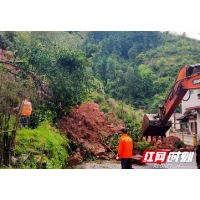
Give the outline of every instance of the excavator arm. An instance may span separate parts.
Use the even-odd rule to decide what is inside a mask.
[[[186,65],[181,68],[169,93],[164,102],[163,106],[159,106],[157,114],[145,114],[143,118],[143,121],[141,134],[141,138],[145,136],[145,137],[152,136],[150,137],[156,136],[157,139],[159,137],[157,136],[166,137],[165,132],[166,134],[167,130],[171,127],[171,121],[169,121],[170,118],[182,100],[186,93],[189,89],[196,89],[200,88],[200,64],[196,64],[198,65]]]

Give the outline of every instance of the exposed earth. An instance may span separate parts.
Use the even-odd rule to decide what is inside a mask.
[[[69,162],[70,166],[80,160],[85,156],[85,151],[92,153],[96,157],[102,159],[110,159],[116,156],[110,151],[110,145],[106,143],[107,138],[108,139],[116,133],[119,133],[121,129],[124,125],[123,121],[116,116],[114,112],[112,112],[105,114],[104,112],[100,112],[100,108],[98,104],[92,102],[90,103],[84,103],[80,106],[77,106],[72,109],[72,113],[64,118],[60,123],[61,130],[65,133],[70,140],[80,145],[73,154]],[[115,123],[115,126],[112,121],[113,119]]]

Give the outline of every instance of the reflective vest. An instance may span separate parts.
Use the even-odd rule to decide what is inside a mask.
[[[123,134],[122,137],[121,136],[119,140],[118,153],[120,158],[132,158],[133,154],[133,142],[131,138],[126,134]]]
[[[20,109],[19,112],[20,115],[29,115],[30,117],[32,110],[32,106],[30,102],[27,102],[29,101],[25,99],[25,100],[22,101],[22,104]]]

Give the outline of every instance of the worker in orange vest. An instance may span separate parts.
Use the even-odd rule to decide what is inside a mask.
[[[32,110],[32,104],[26,99],[24,100],[23,100],[19,110],[20,120],[20,124],[21,128],[22,126],[26,127],[28,125],[30,118]]]
[[[121,130],[122,134],[122,138],[121,136],[119,140],[118,151],[118,155],[120,159],[121,157],[121,163],[122,169],[130,169],[132,168],[132,164],[133,148],[133,143],[132,139],[128,136],[127,131],[127,129],[126,128],[122,128]]]

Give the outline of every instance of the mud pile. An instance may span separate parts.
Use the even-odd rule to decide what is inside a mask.
[[[115,116],[115,123],[117,119],[117,125],[115,125],[110,121],[108,121],[105,113],[100,112],[100,108],[98,104],[94,103],[83,103],[81,106],[77,106],[72,109],[72,113],[64,118],[60,123],[60,128],[68,137],[72,141],[82,145],[87,151],[92,153],[94,156],[99,157],[106,159],[110,155],[107,153],[108,149],[105,143],[105,139],[114,134],[119,132],[124,125],[122,120],[121,120]],[[114,114],[109,114],[111,117]]]
[[[192,147],[184,145],[184,147],[180,149],[176,149],[173,144],[176,142],[180,141],[180,138],[174,136],[170,136],[162,139],[164,140],[162,141],[161,142],[161,137],[158,138],[158,140],[157,142],[155,138],[152,139],[154,140],[149,143],[149,145],[154,147],[154,151],[164,150],[173,151],[183,151],[181,150],[188,151],[192,151],[195,149]]]

